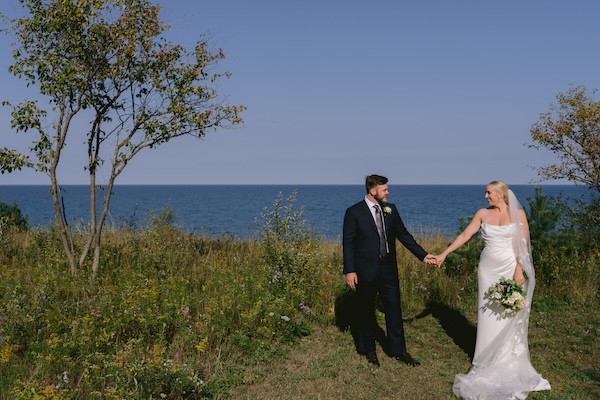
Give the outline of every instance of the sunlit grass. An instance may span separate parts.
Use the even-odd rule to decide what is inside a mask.
[[[420,262],[400,245],[398,249],[402,299],[409,349],[425,363],[420,369],[409,369],[385,358],[379,371],[374,371],[356,355],[344,318],[344,308],[353,296],[343,284],[341,243],[319,240],[298,226],[299,216],[282,208],[279,215],[267,214],[260,241],[206,238],[187,234],[159,220],[142,230],[115,228],[105,233],[101,269],[95,280],[87,269],[72,277],[62,254],[60,241],[54,230],[4,230],[0,243],[0,398],[89,398],[122,399],[157,398],[354,398],[451,398],[451,385],[455,374],[468,371],[472,349],[476,308],[476,267],[438,269]],[[592,398],[598,394],[598,266],[593,259],[572,260],[585,271],[558,285],[537,287],[530,332],[533,363],[557,389],[533,398]],[[443,249],[450,239],[437,235],[419,237],[420,244],[432,253]]]

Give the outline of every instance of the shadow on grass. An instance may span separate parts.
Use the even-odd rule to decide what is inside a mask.
[[[423,318],[430,315],[437,319],[446,333],[454,342],[458,346],[473,360],[476,340],[476,327],[459,311],[443,303],[437,302],[428,302],[425,310],[418,315],[410,319],[411,320]]]
[[[412,318],[403,320],[406,322],[426,317],[430,315],[437,319],[446,333],[454,342],[459,347],[473,360],[476,337],[476,327],[459,311],[443,303],[437,302],[428,302],[426,308],[419,314]],[[358,309],[357,300],[355,293],[347,291],[342,293],[336,298],[335,307],[335,311],[336,325],[341,332],[351,332],[356,344],[356,310]],[[385,353],[389,355],[389,348],[387,338],[385,332],[378,324],[374,316],[373,321],[375,339],[379,344]]]
[[[354,340],[355,346],[357,342],[357,322],[358,298],[356,293],[348,290],[343,292],[336,298],[335,305],[335,322],[338,329],[342,332],[350,332]],[[389,348],[387,338],[384,329],[381,328],[377,322],[374,313],[373,315],[372,323],[375,340],[381,347],[385,353],[389,355]],[[376,308],[381,309],[381,307],[379,303]]]

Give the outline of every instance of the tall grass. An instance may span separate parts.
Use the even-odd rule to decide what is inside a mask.
[[[252,367],[286,354],[315,329],[324,329],[336,325],[344,329],[343,303],[353,296],[343,284],[341,244],[320,240],[302,225],[301,213],[291,208],[295,199],[292,195],[285,206],[281,197],[276,200],[273,210],[265,210],[259,223],[260,240],[254,241],[199,237],[175,229],[169,212],[153,217],[143,230],[124,226],[105,231],[100,274],[93,280],[91,271],[84,269],[76,276],[72,276],[62,254],[59,236],[53,228],[29,230],[5,228],[0,239],[0,399],[31,398],[45,399],[80,398],[130,399],[167,398],[225,398],[232,388],[252,380],[247,371]],[[406,315],[413,315],[428,306],[460,315],[475,309],[476,272],[474,266],[459,268],[454,264],[441,271],[420,262],[400,246],[398,250],[403,308]],[[573,276],[570,281],[541,288],[541,299],[547,298],[563,284],[578,290],[566,291],[561,301],[596,302],[598,289],[598,267],[590,258],[589,265],[573,262],[588,272]],[[418,239],[428,251],[437,252],[446,246],[449,239],[438,235]]]

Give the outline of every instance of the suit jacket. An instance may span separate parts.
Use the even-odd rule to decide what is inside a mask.
[[[363,281],[370,282],[375,278],[379,264],[379,237],[374,219],[367,203],[363,200],[348,208],[345,213],[343,229],[343,274],[354,272],[358,275],[359,282]],[[384,222],[386,230],[389,252],[387,260],[397,275],[397,267],[395,239],[397,239],[413,254],[420,260],[424,259],[427,253],[415,240],[406,228],[395,205],[387,202],[386,207],[390,207],[391,212],[384,214]]]

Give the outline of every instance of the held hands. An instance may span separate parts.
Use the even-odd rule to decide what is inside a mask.
[[[435,256],[431,254],[427,254],[423,260],[426,263],[430,265],[434,265],[439,266]]]
[[[434,265],[439,268],[445,259],[445,255],[441,255],[435,256],[431,254],[427,254],[423,260],[426,263],[430,265]],[[345,275],[345,282],[351,289],[355,291],[358,283],[358,275],[354,272],[350,272]]]
[[[437,262],[437,266],[440,267],[445,260],[446,256],[446,254],[442,253],[442,254],[435,256],[435,258]]]
[[[439,268],[440,268],[446,257],[444,254],[436,255],[438,256],[429,254],[425,257],[424,261],[428,264],[433,265],[434,265]]]

